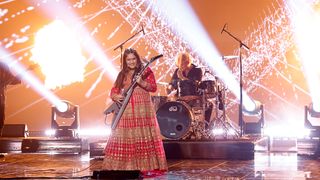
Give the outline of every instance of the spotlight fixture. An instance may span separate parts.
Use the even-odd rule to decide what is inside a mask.
[[[308,129],[310,129],[310,136],[313,137],[320,137],[320,112],[315,110],[313,103],[310,103],[309,106],[305,106],[305,114],[304,127]]]
[[[261,102],[254,100],[254,106],[250,107],[251,108],[245,107],[243,107],[243,113],[242,111],[244,118],[244,134],[254,134],[261,135],[261,131],[264,126],[264,107]]]
[[[74,138],[78,136],[78,131],[80,126],[79,115],[79,106],[75,105],[74,105],[68,101],[64,100],[63,100],[59,106],[52,106],[51,127],[55,132],[55,137],[65,137]]]
[[[310,116],[316,118],[320,118],[320,112],[317,110],[316,109],[313,104],[314,103],[310,103],[309,106],[306,106],[307,110],[306,108],[307,111],[305,112],[308,112]]]
[[[263,112],[263,106],[261,102],[254,100],[253,103],[254,101],[254,106],[250,107],[243,106],[243,115],[250,116],[260,116]]]

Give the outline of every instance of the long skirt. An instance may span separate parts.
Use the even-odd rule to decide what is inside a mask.
[[[109,138],[105,150],[105,156],[102,168],[108,170],[138,170],[142,171],[157,170],[167,170],[167,164],[159,128],[154,108],[150,96],[148,92],[139,87],[136,87],[126,108],[117,126]]]

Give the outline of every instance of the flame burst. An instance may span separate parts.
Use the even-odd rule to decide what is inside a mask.
[[[40,65],[42,73],[45,75],[45,86],[51,89],[60,88],[75,82],[82,82],[84,78],[85,69],[86,63],[85,58],[82,54],[80,45],[76,39],[75,34],[61,21],[55,20],[38,31],[35,38],[34,48],[32,50],[32,61]]]

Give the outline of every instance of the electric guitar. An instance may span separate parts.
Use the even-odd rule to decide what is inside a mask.
[[[124,99],[122,102],[113,102],[104,112],[105,115],[112,113],[114,114],[112,121],[112,123],[111,127],[113,131],[116,127],[127,105],[129,101],[135,87],[136,87],[137,81],[138,78],[135,78],[129,87],[127,91],[127,92],[124,93],[125,98]],[[160,54],[152,58],[151,59],[140,71],[137,76],[138,77],[139,77],[143,74],[147,67],[157,59],[163,56],[164,55]]]

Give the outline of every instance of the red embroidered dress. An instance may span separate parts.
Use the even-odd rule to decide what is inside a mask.
[[[150,68],[147,68],[145,73],[147,85],[144,89],[137,85],[134,90],[127,106],[117,126],[108,140],[105,150],[105,157],[103,163],[103,169],[112,170],[138,170],[145,171],[158,169],[161,170],[167,170],[167,165],[159,127],[154,109],[149,92],[155,92],[157,88],[154,75]],[[124,87],[127,88],[131,83],[131,75],[127,73],[127,77],[124,81]],[[111,97],[113,93],[120,93],[119,88],[111,88]]]

